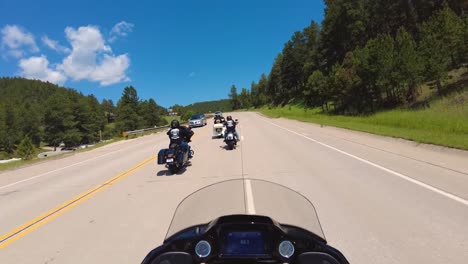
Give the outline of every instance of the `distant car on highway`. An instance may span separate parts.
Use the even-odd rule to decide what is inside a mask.
[[[189,127],[197,127],[204,126],[208,123],[207,122],[205,115],[201,113],[200,113],[192,116],[189,120]]]

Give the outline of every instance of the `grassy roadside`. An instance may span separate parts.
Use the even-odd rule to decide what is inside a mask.
[[[172,120],[175,120],[173,119],[180,121],[180,116],[165,116],[162,118],[166,119],[167,123],[170,124]]]
[[[66,152],[56,155],[45,158],[37,158],[37,155],[41,153],[46,151],[44,150],[37,150],[35,154],[33,159],[29,160],[22,160],[14,161],[7,163],[0,164],[0,171],[2,171],[16,168],[26,166],[45,161],[50,160],[59,159],[76,153],[88,151],[114,143],[120,141],[125,140],[125,137],[115,137],[109,141],[105,141],[101,142],[89,147],[77,149],[76,151]],[[132,139],[160,132],[165,130],[166,128],[156,130],[129,136],[128,139]]]
[[[35,154],[33,159],[29,160],[21,160],[0,164],[0,171],[3,171],[20,167],[26,166],[45,161],[59,159],[76,153],[88,151],[114,143],[125,139],[123,138],[120,137],[116,138],[112,139],[114,140],[98,143],[90,147],[86,148],[79,149],[75,151],[65,152],[61,154],[56,155],[45,158],[37,158],[37,155],[44,151],[37,151]]]
[[[277,118],[281,117],[343,128],[360,131],[381,135],[407,139],[418,142],[468,150],[468,89],[437,100],[430,102],[429,107],[419,110],[409,110],[401,109],[382,112],[369,116],[350,116],[330,115],[322,113],[319,109],[307,109],[297,106],[289,106],[273,108],[264,107],[258,111],[270,117]]]

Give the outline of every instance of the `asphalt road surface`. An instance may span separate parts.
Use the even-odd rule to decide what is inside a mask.
[[[92,150],[14,170],[0,173],[0,263],[71,263],[140,263],[148,251],[162,243],[173,214],[180,201],[189,194],[207,185],[225,180],[248,178],[268,180],[296,190],[313,202],[329,244],[341,250],[351,263],[439,263],[466,264],[468,259],[468,152],[416,144],[406,141],[282,119],[267,119],[255,113],[235,113],[232,117],[240,119],[239,130],[242,140],[234,151],[225,150],[222,139],[211,139],[212,120],[208,120],[208,126],[197,128],[191,146],[196,151],[190,166],[177,175],[170,175],[164,166],[157,165],[155,156],[158,150],[168,145],[167,135],[161,133],[116,143]],[[204,202],[202,206],[223,207],[217,199]],[[280,195],[271,194],[272,200],[281,199]]]

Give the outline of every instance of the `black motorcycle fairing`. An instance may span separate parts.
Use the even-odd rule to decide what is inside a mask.
[[[189,254],[185,252],[168,252],[160,255],[156,255],[158,256],[154,258],[155,259],[149,263],[153,264],[193,264],[192,256]]]
[[[191,255],[193,263],[231,263],[240,261],[250,263],[286,263],[298,263],[303,264],[326,263],[322,260],[327,260],[330,264],[343,263],[348,263],[342,254],[333,248],[327,245],[325,240],[318,236],[301,228],[290,226],[284,226],[267,217],[255,215],[234,215],[230,216],[224,216],[214,220],[206,225],[201,225],[185,229],[173,235],[165,240],[163,246],[159,248],[159,252],[151,252],[142,263],[147,264],[151,263],[158,264],[163,262],[157,262],[156,258],[166,253],[173,252],[177,253],[184,252]],[[259,252],[252,252],[251,248],[247,253],[237,254],[232,248],[227,237],[231,233],[244,233],[257,232],[262,238],[263,246],[258,248]],[[291,258],[285,258],[280,255],[278,251],[278,245],[285,240],[290,241],[294,244],[295,252]],[[208,241],[211,246],[211,251],[210,255],[204,258],[198,257],[195,253],[195,245],[202,240]],[[225,248],[231,246],[231,251]],[[239,248],[237,244],[233,248]],[[308,254],[310,253],[321,253],[319,254]]]

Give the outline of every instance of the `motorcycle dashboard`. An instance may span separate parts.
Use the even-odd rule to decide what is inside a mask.
[[[242,229],[231,229],[225,230],[220,232],[219,241],[220,248],[219,249],[219,258],[271,258],[271,245],[268,243],[269,239],[268,233],[264,230],[259,230],[244,228]]]
[[[303,239],[286,234],[280,227],[272,223],[258,222],[253,221],[248,223],[218,223],[210,228],[209,227],[205,230],[204,234],[193,239],[191,243],[191,248],[186,248],[187,252],[191,252],[198,260],[199,263],[212,263],[214,259],[218,261],[255,260],[273,261],[276,263],[292,262],[301,252],[306,252],[314,249],[318,249],[318,244],[312,243],[307,239]],[[206,256],[197,251],[197,244],[201,241],[207,242],[210,246],[210,249]],[[293,248],[289,255],[280,254],[280,244],[287,240]]]
[[[342,254],[329,247],[320,237],[312,235],[302,229],[292,226],[284,226],[262,217],[250,216],[232,216],[224,218],[220,218],[206,225],[189,228],[174,235],[171,239],[167,240],[161,249],[156,249],[147,257],[147,261],[142,263],[161,264],[233,263],[245,262],[252,263],[294,263],[301,264],[328,263],[332,264],[347,263],[343,256],[343,261],[336,261],[342,258]]]

